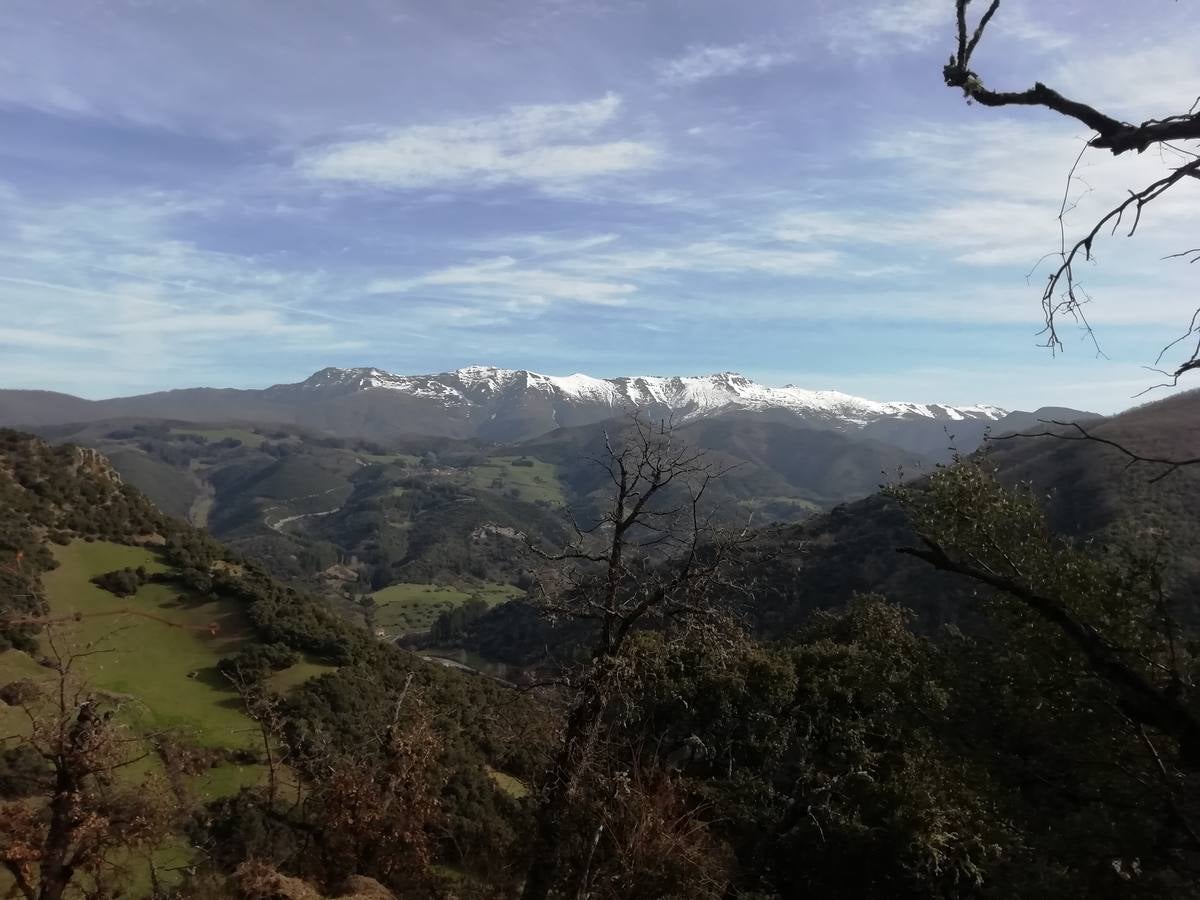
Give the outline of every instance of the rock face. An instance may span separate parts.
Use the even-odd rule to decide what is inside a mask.
[[[89,475],[109,481],[116,485],[122,484],[122,478],[105,456],[94,448],[76,446],[72,448],[75,458],[73,468],[77,474]]]
[[[241,900],[395,900],[395,895],[374,879],[358,875],[350,877],[335,896],[327,898],[306,882],[300,879],[283,875],[266,864],[255,861],[249,861],[239,866],[234,875],[234,882]]]

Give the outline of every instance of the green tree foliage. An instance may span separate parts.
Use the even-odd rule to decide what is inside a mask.
[[[92,579],[93,583],[119,597],[125,597],[134,595],[140,587],[148,581],[149,577],[144,567],[140,566],[136,568],[127,567],[98,575]]]
[[[254,682],[261,682],[273,672],[285,669],[300,661],[302,657],[300,653],[285,644],[279,643],[267,644],[255,643],[233,656],[222,658],[218,663],[218,669],[229,677]]]
[[[454,641],[461,637],[471,625],[479,620],[489,609],[487,602],[478,597],[472,597],[462,604],[438,615],[429,631],[431,640],[438,643],[445,643]]]
[[[1048,528],[1039,498],[1027,486],[1009,490],[999,483],[985,458],[938,471],[921,486],[894,491],[910,512],[923,545],[908,552],[975,585],[990,629],[958,645],[955,701],[960,711],[955,738],[966,753],[975,752],[989,767],[992,777],[1011,789],[1004,795],[1004,813],[1034,846],[1029,862],[1019,870],[1021,884],[1057,887],[1066,896],[1179,896],[1200,871],[1200,841],[1194,824],[1200,815],[1196,727],[1200,713],[1195,692],[1196,637],[1179,624],[1153,548],[1141,553],[1073,543]]]
[[[55,564],[44,537],[64,543],[74,537],[132,542],[163,531],[167,521],[137,490],[123,484],[104,458],[93,451],[71,445],[54,446],[19,432],[0,429],[0,632],[0,651],[11,646],[33,650],[37,626],[29,622],[46,612],[40,596],[39,576]]]
[[[641,772],[669,766],[692,797],[699,816],[732,851],[737,864],[729,876],[739,889],[767,896],[931,897],[964,895],[980,887],[1008,836],[992,817],[985,773],[948,751],[944,739],[950,703],[942,659],[933,644],[909,630],[908,613],[873,597],[862,597],[844,614],[823,614],[796,637],[770,648],[745,639],[725,646],[672,642],[657,634],[640,634],[634,656],[637,689],[628,692],[632,700],[620,713],[623,745],[636,749],[630,764]]]

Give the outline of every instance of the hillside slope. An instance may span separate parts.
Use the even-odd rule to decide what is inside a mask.
[[[498,772],[527,779],[539,763],[542,749],[527,736],[541,733],[542,710],[532,698],[473,675],[424,661],[338,617],[312,596],[281,585],[256,564],[181,521],[165,516],[119,477],[107,459],[93,449],[47,443],[30,435],[0,430],[0,689],[0,725],[6,738],[22,735],[22,711],[8,702],[51,677],[38,660],[49,653],[48,635],[53,634],[57,648],[85,646],[88,653],[75,673],[88,682],[81,694],[110,703],[146,760],[132,775],[159,774],[169,781],[178,821],[193,830],[171,839],[177,873],[194,861],[191,846],[221,847],[221,861],[236,851],[221,833],[197,834],[215,823],[236,821],[237,810],[219,802],[263,781],[266,760],[260,734],[227,673],[234,670],[245,685],[277,696],[279,714],[299,733],[321,737],[322,746],[359,747],[397,717],[397,696],[417,692],[440,732],[441,807],[448,850],[439,850],[443,863],[465,869],[482,830],[496,836],[511,833],[520,812],[492,775]],[[504,737],[512,730],[527,735],[519,746]],[[0,879],[0,893],[12,887]],[[11,778],[0,789],[14,790]]]
[[[211,530],[214,535],[271,566],[274,573],[346,596],[394,582],[476,580],[512,582],[525,564],[508,534],[527,533],[550,547],[562,540],[567,505],[586,518],[602,496],[606,478],[594,459],[602,452],[605,430],[615,434],[629,424],[622,418],[564,429],[517,444],[501,445],[441,438],[412,438],[384,444],[320,436],[291,426],[256,426],[122,418],[79,426],[57,426],[41,429],[48,438],[89,444],[105,453],[125,479],[149,495],[159,507]],[[828,429],[815,429],[746,412],[696,420],[679,427],[679,435],[728,471],[712,491],[729,521],[764,523],[798,521],[833,505],[866,496],[898,472],[916,474],[931,463],[918,455]],[[327,569],[340,574],[326,580]]]
[[[840,608],[856,593],[879,593],[915,611],[921,628],[935,632],[947,624],[971,625],[975,620],[973,584],[938,571],[896,550],[918,543],[905,515],[894,501],[877,492],[788,527],[762,531],[744,568],[750,600],[741,601],[742,610],[760,635],[775,637],[786,635],[806,621],[814,610]],[[1194,512],[1200,500],[1200,466],[1181,469],[1156,482],[1164,467],[1129,463],[1119,451],[1100,443],[1047,437],[1010,437],[991,441],[984,452],[1006,484],[1029,483],[1042,498],[1052,527],[1077,540],[1141,548],[1161,547],[1169,585],[1183,604],[1179,613],[1190,620],[1200,613],[1192,598],[1200,586],[1200,519]],[[1086,425],[1090,433],[1122,444],[1144,455],[1179,458],[1196,456],[1200,441],[1200,392],[1191,392]],[[515,665],[531,661],[547,647],[562,643],[525,610],[516,606],[496,608],[477,623],[464,644],[471,650],[491,654]],[[1069,437],[1078,434],[1070,429],[1054,429]],[[1048,430],[1034,420],[1033,432]]]
[[[990,441],[985,452],[1004,483],[1028,483],[1043,500],[1050,523],[1058,531],[1077,540],[1149,549],[1161,546],[1170,583],[1180,598],[1194,596],[1200,559],[1200,518],[1194,513],[1200,498],[1200,466],[1180,469],[1155,482],[1166,469],[1146,463],[1131,464],[1122,452],[1098,442],[1042,436],[1005,438]],[[802,609],[842,603],[855,591],[880,591],[918,611],[929,628],[962,619],[968,586],[895,551],[916,541],[901,511],[888,499],[876,495],[815,518],[789,533],[793,544],[804,549],[786,555],[800,570],[795,578],[782,580],[769,607],[779,621],[793,621]],[[1089,434],[1121,444],[1142,455],[1175,458],[1194,457],[1200,444],[1200,392],[1190,392],[1085,425]],[[1028,433],[1052,431],[1071,439],[1079,436],[1075,430],[1035,424]]]

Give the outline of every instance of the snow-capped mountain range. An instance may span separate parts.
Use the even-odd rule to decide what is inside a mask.
[[[603,379],[582,374],[559,376],[487,366],[472,366],[438,374],[403,375],[376,368],[324,368],[305,380],[258,390],[194,388],[95,401],[41,391],[0,390],[0,425],[36,427],[122,418],[168,419],[187,422],[237,422],[258,425],[287,424],[338,436],[386,440],[408,437],[438,437],[503,442],[523,441],[555,430],[604,422],[635,408],[688,426],[731,416],[750,416],[757,422],[837,432],[848,438],[879,442],[930,458],[945,458],[949,445],[965,453],[975,449],[989,429],[999,434],[1036,425],[1036,413],[1010,413],[991,405],[960,406],[899,401],[881,402],[834,391],[813,391],[794,386],[770,387],[733,372],[684,377],[634,376]],[[1069,418],[1077,411],[1057,410],[1053,418]]]
[[[324,369],[303,382],[303,387],[317,390],[392,391],[440,403],[449,409],[491,405],[500,400],[523,396],[543,398],[557,404],[600,406],[616,412],[635,408],[671,412],[679,422],[735,410],[760,411],[781,410],[843,428],[861,427],[884,418],[917,418],[951,422],[968,420],[999,421],[1008,411],[991,405],[956,406],[905,402],[878,402],[835,391],[813,391],[789,385],[769,388],[733,371],[696,376],[630,376],[602,379],[579,373],[565,376],[550,376],[529,371],[483,366],[472,366],[441,374],[399,375],[375,368]]]

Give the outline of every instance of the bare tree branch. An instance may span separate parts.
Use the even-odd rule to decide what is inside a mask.
[[[1106,114],[1087,104],[1067,97],[1039,82],[1027,89],[1015,91],[994,91],[986,88],[978,75],[970,69],[971,58],[987,26],[999,8],[999,0],[993,0],[968,41],[966,15],[971,0],[955,0],[958,26],[958,48],[942,71],[947,86],[960,88],[969,99],[984,106],[997,107],[1013,105],[1040,106],[1077,120],[1096,133],[1089,146],[1110,150],[1115,156],[1132,150],[1140,153],[1153,144],[1169,141],[1200,139],[1200,117],[1194,104],[1188,113],[1160,119],[1149,119],[1136,126]]]
[[[1038,81],[1024,90],[998,91],[988,88],[971,66],[972,58],[986,30],[999,8],[1001,0],[992,0],[972,31],[967,14],[972,0],[955,0],[957,44],[942,72],[946,86],[961,89],[969,101],[987,107],[1024,106],[1043,107],[1079,122],[1094,133],[1082,149],[1106,149],[1116,156],[1131,151],[1140,153],[1155,145],[1191,158],[1166,175],[1138,191],[1129,190],[1129,196],[1099,219],[1087,234],[1067,249],[1063,219],[1068,207],[1065,194],[1059,215],[1061,242],[1058,267],[1047,279],[1042,298],[1045,345],[1054,351],[1063,348],[1057,325],[1064,315],[1080,325],[1100,350],[1083,308],[1090,299],[1078,282],[1076,268],[1079,261],[1093,259],[1094,242],[1105,227],[1114,235],[1129,213],[1133,217],[1126,236],[1136,233],[1144,208],[1188,178],[1200,178],[1200,156],[1171,142],[1200,139],[1200,113],[1195,102],[1185,113],[1133,124],[1105,113],[1091,105],[1066,96]],[[1180,376],[1200,367],[1200,341],[1189,358],[1164,375],[1171,381],[1150,387],[1177,386]],[[1187,258],[1191,263],[1200,260],[1200,248],[1170,254],[1167,259]],[[1069,175],[1067,192],[1080,161],[1077,157]],[[1178,340],[1170,343],[1164,351],[1178,345]]]
[[[1153,727],[1178,740],[1184,756],[1191,766],[1200,768],[1200,720],[1185,700],[1161,689],[1125,660],[1120,648],[1114,646],[1097,630],[1081,620],[1059,599],[1045,595],[1016,579],[991,570],[976,560],[954,558],[932,538],[919,534],[924,548],[902,547],[897,552],[920,559],[940,570],[961,575],[1001,591],[1018,600],[1039,616],[1057,628],[1086,659],[1094,672],[1117,689],[1125,713],[1138,722]]]
[[[1048,437],[1066,441],[1087,441],[1111,447],[1128,458],[1127,467],[1139,463],[1143,463],[1166,466],[1166,470],[1150,478],[1151,483],[1158,482],[1183,467],[1200,464],[1200,457],[1186,458],[1171,458],[1146,455],[1136,452],[1117,442],[1092,433],[1076,422],[1067,422],[1038,419],[1044,424],[1073,429],[1073,433],[1064,433],[1060,431],[1024,432],[989,438],[994,441],[1028,438]]]
[[[612,481],[612,497],[602,519],[606,530],[589,536],[576,529],[577,543],[558,554],[538,553],[542,558],[587,562],[593,565],[578,578],[568,575],[569,589],[542,599],[542,610],[572,619],[599,622],[588,664],[573,681],[574,699],[567,714],[560,745],[547,776],[537,814],[537,830],[523,900],[545,900],[560,880],[560,849],[564,817],[603,727],[606,713],[622,689],[622,652],[633,630],[651,621],[680,624],[702,623],[718,615],[713,590],[734,546],[747,537],[723,535],[705,506],[708,487],[724,473],[680,441],[667,422],[655,424],[635,415],[619,441],[604,432],[606,459],[599,461]]]

